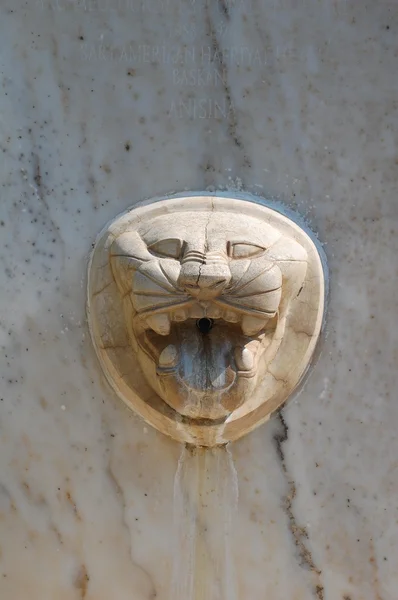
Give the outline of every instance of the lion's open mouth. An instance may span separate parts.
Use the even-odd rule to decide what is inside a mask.
[[[203,394],[221,393],[233,385],[237,376],[251,377],[255,374],[260,354],[264,349],[264,339],[270,329],[274,329],[273,315],[251,315],[226,307],[215,305],[205,307],[192,305],[165,312],[148,315],[144,321],[140,318],[143,327],[137,337],[141,347],[157,365],[157,373],[160,377],[175,376],[184,388]]]

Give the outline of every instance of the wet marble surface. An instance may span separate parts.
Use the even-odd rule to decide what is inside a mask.
[[[268,424],[231,447],[239,483],[239,502],[231,541],[236,570],[238,599],[395,600],[398,587],[396,560],[398,544],[398,433],[397,373],[398,339],[396,290],[398,211],[396,188],[398,170],[396,81],[398,12],[395,2],[290,0],[186,1],[41,0],[28,2],[4,0],[1,10],[0,184],[1,284],[0,307],[0,597],[5,600],[128,600],[169,599],[173,544],[173,482],[181,449],[131,414],[113,395],[100,372],[88,334],[85,313],[86,266],[93,241],[106,222],[136,202],[150,197],[187,190],[238,190],[276,199],[303,215],[325,245],[331,276],[327,330],[320,357],[302,393]]]

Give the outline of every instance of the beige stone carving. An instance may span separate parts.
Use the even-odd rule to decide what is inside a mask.
[[[193,196],[163,200],[135,208],[118,217],[98,237],[90,262],[88,288],[88,317],[93,343],[108,381],[119,396],[154,427],[177,440],[199,445],[218,445],[237,439],[264,421],[291,395],[309,366],[321,329],[324,310],[324,274],[319,254],[311,238],[295,223],[277,211],[257,203],[222,197]]]

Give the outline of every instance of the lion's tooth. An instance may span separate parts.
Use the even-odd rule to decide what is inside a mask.
[[[147,325],[157,333],[164,336],[170,334],[170,321],[168,316],[164,314],[157,314],[147,318]]]
[[[244,316],[242,320],[242,330],[245,335],[250,336],[254,335],[258,333],[263,329],[264,329],[267,321],[268,320],[252,316]]]
[[[198,319],[206,316],[206,314],[205,310],[202,306],[198,304],[194,304],[190,309],[189,313],[189,317]]]
[[[185,321],[187,318],[187,313],[184,309],[180,309],[176,311],[175,310],[172,317],[174,321],[181,322]]]
[[[168,368],[172,367],[176,365],[178,361],[178,352],[177,347],[171,344],[164,348],[159,357],[159,366],[164,368]]]
[[[238,314],[234,311],[230,310],[227,310],[224,317],[227,322],[237,323],[240,319],[239,314]]]
[[[234,354],[235,356],[235,362],[238,370],[243,371],[251,371],[254,366],[254,358],[252,352],[247,348],[237,347]]]
[[[221,314],[221,309],[218,307],[214,305],[210,305],[207,310],[207,314],[206,312],[207,317],[211,318],[216,319],[220,318]]]

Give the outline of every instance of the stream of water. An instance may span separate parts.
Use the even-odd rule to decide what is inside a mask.
[[[238,485],[236,471],[231,453],[227,446],[212,448],[195,448],[183,446],[180,457],[174,485],[173,562],[172,587],[170,600],[237,600],[237,595],[232,552],[232,541],[233,523],[238,501]]]

